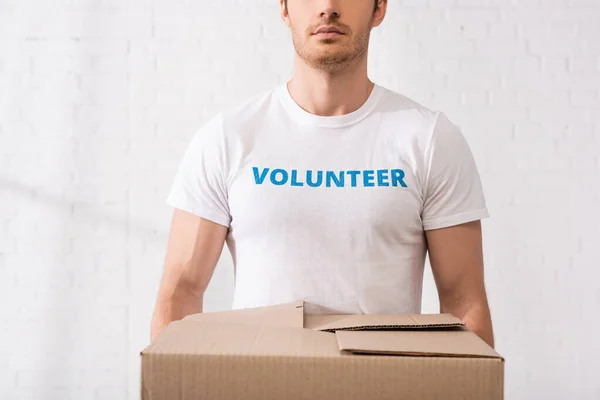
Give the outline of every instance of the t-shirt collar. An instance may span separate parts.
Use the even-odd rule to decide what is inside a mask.
[[[374,109],[384,93],[384,89],[382,86],[375,84],[369,96],[362,106],[350,113],[342,115],[332,116],[321,116],[310,113],[298,105],[292,97],[287,86],[288,80],[276,89],[277,95],[282,102],[287,112],[296,120],[301,123],[317,127],[339,128],[349,126],[359,122],[368,116]]]

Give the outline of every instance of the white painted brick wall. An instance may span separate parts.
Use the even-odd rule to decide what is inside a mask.
[[[0,292],[2,296],[0,311],[0,399],[137,399],[139,391],[139,352],[147,343],[150,318],[161,269],[171,211],[164,203],[177,165],[193,132],[214,112],[283,81],[291,74],[292,52],[290,37],[279,18],[277,0],[128,0],[0,0]],[[499,352],[506,356],[506,399],[599,399],[600,273],[600,1],[594,0],[390,0],[387,21],[372,33],[370,78],[431,107],[444,110],[463,130],[477,157],[493,218],[484,223],[487,281]],[[232,288],[231,259],[225,252],[207,295],[207,310],[229,308]],[[425,282],[424,312],[435,312],[438,303],[429,271]]]

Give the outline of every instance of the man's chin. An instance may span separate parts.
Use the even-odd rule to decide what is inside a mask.
[[[325,67],[326,66],[338,66],[344,64],[345,60],[335,59],[320,59],[322,60],[317,60],[313,63],[317,66]]]
[[[309,65],[318,69],[325,69],[328,67],[336,67],[342,66],[348,62],[348,60],[352,59],[352,55],[345,51],[341,51],[332,49],[323,49],[313,48],[308,52],[296,53]]]
[[[352,56],[346,52],[335,49],[315,49],[312,55],[315,61],[323,63],[336,63],[343,62]]]

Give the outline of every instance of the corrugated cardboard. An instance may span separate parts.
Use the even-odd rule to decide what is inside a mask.
[[[264,325],[303,328],[303,301],[273,306],[217,312],[195,314],[185,317],[184,320],[189,321],[216,322],[226,322],[247,323],[255,325]]]
[[[434,399],[503,399],[504,360],[477,336],[465,328],[460,320],[448,314],[430,315],[304,315],[302,301],[279,306],[192,315],[172,323],[141,353],[142,371],[142,396],[143,400],[184,399],[312,400],[395,399],[415,400]]]
[[[394,330],[448,328],[465,326],[463,322],[457,318],[449,314],[404,314],[402,315],[310,315],[306,316],[304,326],[319,330],[335,332],[341,330],[381,330],[390,329]]]

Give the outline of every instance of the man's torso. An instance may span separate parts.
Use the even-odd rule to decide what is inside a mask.
[[[236,278],[233,308],[260,306],[302,300],[315,305],[312,312],[351,313],[407,313],[420,311],[422,278],[426,247],[421,216],[426,168],[424,150],[430,137],[435,114],[409,99],[379,86],[375,89],[366,105],[353,114],[355,118],[327,118],[322,126],[296,117],[305,117],[299,109],[294,108],[281,85],[270,93],[257,98],[223,116],[223,134],[226,142],[228,202],[231,221],[227,242],[235,262]]]

